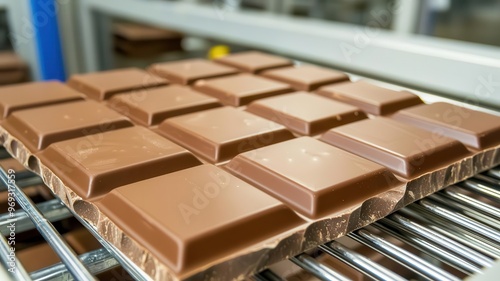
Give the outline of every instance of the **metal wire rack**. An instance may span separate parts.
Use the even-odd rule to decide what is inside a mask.
[[[500,254],[500,166],[431,195],[404,208],[366,227],[346,235],[351,239],[374,250],[411,271],[414,278],[433,280],[462,280],[453,273],[458,272],[462,277],[477,274],[494,265]],[[7,227],[13,221],[16,225],[16,233],[36,229],[60,258],[62,262],[33,272],[27,272],[17,259],[14,273],[7,277],[13,280],[96,280],[95,275],[121,265],[134,280],[152,280],[122,253],[101,237],[91,225],[67,208],[57,198],[36,204],[24,193],[23,188],[43,183],[39,177],[30,173],[16,175],[15,182],[10,180],[8,171],[0,168],[1,191],[12,193],[21,208],[13,213],[0,214],[0,228],[2,235],[0,243],[0,260],[5,270],[8,266],[9,246],[6,239],[9,233]],[[328,255],[344,263],[374,280],[404,280],[408,278],[390,270],[337,241],[332,241],[318,247],[315,251],[303,253],[289,260],[311,275],[321,280],[351,280],[317,259],[317,255]],[[75,216],[101,244],[102,248],[78,256],[67,244],[52,223]],[[278,274],[270,270],[266,270],[252,277],[256,280],[284,280]],[[388,240],[386,236],[394,238],[418,250],[420,255]],[[6,152],[0,150],[0,158],[10,157]],[[452,268],[452,272],[446,269],[442,265]],[[433,261],[421,255],[433,257]]]

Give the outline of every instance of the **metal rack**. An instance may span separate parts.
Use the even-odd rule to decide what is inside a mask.
[[[425,279],[440,280],[461,280],[437,265],[388,241],[377,232],[393,237],[466,275],[474,275],[482,272],[487,268],[492,267],[500,255],[500,166],[436,193],[366,227],[348,234],[348,237],[376,251],[409,269],[416,275]],[[14,217],[8,218],[9,214],[0,215],[2,238],[0,242],[0,253],[3,267],[7,269],[8,246],[5,237],[4,227],[12,221],[16,221],[16,231],[24,231],[36,228],[59,256],[63,262],[28,274],[17,260],[16,273],[10,277],[15,280],[94,280],[94,275],[120,265],[136,280],[151,280],[123,254],[97,234],[96,230],[84,220],[67,209],[57,198],[36,205],[23,193],[23,188],[42,182],[34,175],[17,178],[15,183],[9,181],[8,171],[0,169],[0,176],[3,192],[9,187],[22,209],[15,212]],[[317,251],[334,257],[375,280],[407,280],[336,241],[332,241],[318,247]],[[98,240],[102,244],[103,248],[77,256],[62,238],[51,223],[74,215]],[[340,273],[333,270],[307,253],[303,253],[289,260],[321,280],[350,280]],[[283,280],[277,275],[268,269],[253,277],[258,280]]]

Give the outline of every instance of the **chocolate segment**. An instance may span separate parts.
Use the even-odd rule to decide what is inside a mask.
[[[173,83],[186,85],[191,84],[197,80],[201,79],[219,77],[238,73],[238,70],[231,67],[225,66],[201,59],[189,59],[180,61],[161,63],[157,63],[150,66],[148,70],[155,74],[168,79]]]
[[[159,87],[142,91],[116,95],[109,100],[108,105],[120,113],[127,116],[137,123],[144,126],[150,126],[157,125],[167,118],[189,113],[221,106],[217,99],[205,95],[192,90],[189,87],[177,85],[169,85],[171,86]]]
[[[452,138],[456,139],[468,146],[478,149],[483,149],[500,144],[500,117],[454,105],[446,103],[439,102],[433,104],[416,106],[402,110],[391,116],[400,121]]]
[[[345,81],[349,81],[349,77],[344,73],[329,69],[311,65],[303,65],[305,66],[289,67],[262,72],[263,76],[287,83],[291,85],[297,90],[308,91],[314,90],[324,85]]]
[[[323,87],[318,90],[317,93],[323,96],[356,106],[368,113],[375,115],[384,115],[389,114],[404,108],[420,104],[422,103],[421,99],[417,96],[407,91],[396,91],[374,85],[364,81],[357,81],[355,82],[350,82],[340,83]]]
[[[84,96],[79,93],[59,82],[52,81],[50,82],[39,82],[27,83],[11,86],[4,86],[0,88],[0,119],[5,118],[13,112],[17,110],[30,108],[66,102],[78,100],[82,100]]]
[[[433,134],[431,132],[386,118],[380,117],[379,118],[364,120],[332,129],[325,133],[321,138],[323,141],[378,163],[387,167],[396,173],[406,178],[412,178],[446,165],[463,158],[470,154],[466,148],[460,142],[441,135]]]
[[[27,70],[28,70],[26,63],[18,56],[15,53],[7,51],[8,52],[0,52],[0,85],[6,84],[17,83],[22,82],[27,80],[28,76]]]
[[[198,81],[195,85],[195,89],[218,99],[225,105],[236,106],[234,107],[245,105],[257,99],[273,96],[293,91],[293,89],[287,84],[275,81],[269,79],[248,74],[242,74],[231,76]]]
[[[48,106],[40,108],[31,109],[18,111],[9,116],[2,125],[6,129],[15,137],[21,141],[32,153],[44,149],[53,143],[60,141],[83,136],[88,136],[101,133],[108,131],[132,126],[132,123],[125,117],[117,113],[103,105],[89,100]]]
[[[159,132],[177,143],[187,148],[212,163],[218,163],[230,159],[240,153],[289,139],[293,138],[292,134],[288,131],[283,126],[247,112],[228,107],[223,107],[185,115],[168,119],[163,122],[159,128]]]
[[[281,57],[259,52],[255,51],[247,51],[228,55],[218,59],[215,61],[218,63],[224,64],[238,69],[242,71],[253,73],[257,73],[266,70],[276,68],[290,66],[294,64],[291,60]]]
[[[201,164],[194,156],[186,150],[143,127],[132,127],[113,131],[54,143],[37,155],[66,185],[71,187],[82,199],[91,199],[97,196],[102,195],[116,187]]]
[[[296,211],[312,219],[344,210],[353,207],[382,192],[390,189],[401,183],[386,168],[377,164],[312,138],[308,137],[301,137],[237,155],[226,167],[230,172],[286,203]]]
[[[96,203],[100,210],[116,225],[172,269],[179,273],[200,266],[275,235],[291,229],[303,222],[296,214],[279,201],[271,197],[224,171],[211,165],[200,166],[142,181],[115,189]]]
[[[115,94],[134,90],[141,91],[144,89],[168,84],[168,80],[153,75],[143,70],[136,68],[128,68],[124,69],[121,69],[105,71],[94,73],[80,74],[71,76],[67,84],[73,88],[85,94],[89,97],[96,100],[104,100],[109,98]]]
[[[335,127],[367,118],[365,114],[356,107],[327,99],[316,95],[309,94],[305,92],[298,92],[259,100],[250,104],[246,110],[250,112],[283,125],[297,134],[306,135],[315,135]]]

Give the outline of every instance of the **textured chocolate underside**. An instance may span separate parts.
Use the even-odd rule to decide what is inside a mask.
[[[178,280],[182,279],[197,280],[218,280],[241,279],[260,271],[272,264],[342,236],[351,231],[369,224],[413,202],[452,184],[459,182],[476,174],[500,164],[500,145],[474,154],[452,164],[421,176],[370,199],[359,205],[351,207],[331,216],[307,223],[286,232],[220,259],[190,272],[175,273],[139,244],[130,238],[103,214],[99,212],[98,208],[91,202],[84,201],[67,186],[50,170],[42,163],[21,143],[0,126],[0,140],[10,154],[25,166],[41,176],[46,185],[71,209],[86,220],[97,229],[98,233],[120,250],[154,280]]]

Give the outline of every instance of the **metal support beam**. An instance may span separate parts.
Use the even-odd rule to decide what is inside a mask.
[[[372,28],[311,19],[302,19],[243,10],[226,13],[222,21],[211,5],[203,6],[180,2],[123,0],[82,0],[80,8],[81,31],[84,47],[84,59],[87,64],[86,71],[95,71],[101,69],[99,61],[96,30],[91,15],[97,11],[107,15],[120,17],[148,24],[174,29],[190,34],[219,40],[284,54],[296,58],[332,66],[340,69],[434,93],[441,94],[472,104],[481,104],[500,109],[500,49],[494,47],[422,36],[402,37],[392,32]]]

